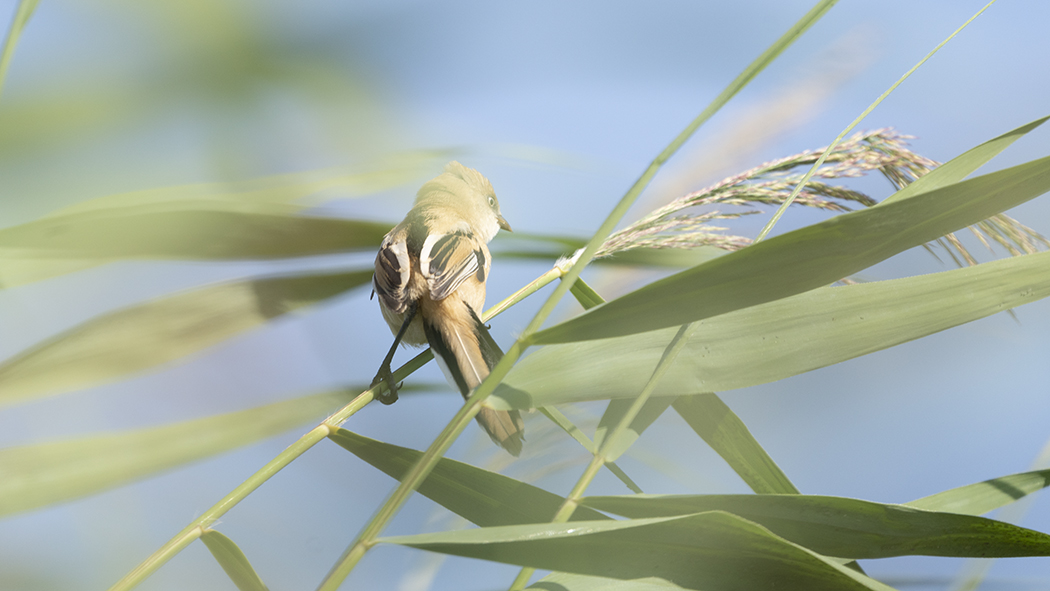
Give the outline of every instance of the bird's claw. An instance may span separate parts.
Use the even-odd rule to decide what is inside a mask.
[[[375,377],[372,382],[371,387],[373,388],[381,383],[386,383],[388,391],[375,394],[375,399],[385,405],[390,405],[398,400],[398,390],[403,383],[396,386],[391,373],[389,367],[383,367]]]

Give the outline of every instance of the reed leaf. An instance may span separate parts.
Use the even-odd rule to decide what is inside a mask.
[[[1014,167],[912,196],[883,206],[845,214],[764,241],[655,282],[534,335],[534,343],[547,344],[621,336],[685,324],[798,294],[834,282],[891,256],[980,221],[1050,190],[1050,156]]]
[[[634,519],[724,511],[764,526],[779,536],[824,555],[856,559],[919,555],[954,557],[1009,557],[1050,555],[1050,535],[1002,522],[975,516],[921,510],[911,507],[836,497],[800,495],[750,495],[642,495],[587,497],[581,500],[582,505]]]
[[[561,524],[536,524],[483,528],[460,531],[382,538],[380,542],[403,545],[435,552],[564,572],[623,579],[659,577],[685,588],[712,591],[752,591],[756,589],[803,590],[807,591],[888,590],[887,586],[777,536],[764,527],[724,512],[713,511],[685,516],[617,521],[584,521]]]
[[[0,404],[9,404],[47,395],[111,382],[186,357],[304,306],[311,305],[367,283],[372,278],[370,270],[292,277],[274,277],[223,283],[159,298],[109,313],[67,330],[0,363]]]
[[[928,275],[870,283],[818,289],[795,296],[706,319],[694,331],[681,357],[669,370],[653,395],[668,396],[733,389],[771,382],[864,355],[1050,296],[1050,251]],[[494,407],[525,408],[585,400],[634,397],[640,391],[676,329],[665,329],[623,337],[547,346],[519,362],[499,386],[490,402]]]

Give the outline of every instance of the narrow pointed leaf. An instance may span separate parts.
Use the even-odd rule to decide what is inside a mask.
[[[693,322],[794,295],[823,286],[864,269],[898,253],[990,217],[1050,190],[1050,156],[1028,163],[944,187],[878,207],[853,212],[760,242],[651,284],[584,313],[568,321],[536,333],[533,342],[545,344],[623,336]]]
[[[607,460],[614,461],[627,451],[647,428],[674,402],[674,398],[664,397],[647,400],[636,416],[613,444],[605,448],[605,456]],[[599,422],[595,435],[595,445],[601,450],[609,433],[620,421],[629,409],[633,401],[625,399],[611,400]]]
[[[328,198],[358,196],[382,191],[416,178],[431,165],[440,152],[400,155],[365,172],[335,169],[274,176],[242,182],[176,186],[101,197],[75,204],[29,223],[0,229],[0,288],[10,287],[127,258],[162,258],[189,259],[294,257],[375,248],[391,224],[358,220],[302,215],[302,210]]]
[[[654,392],[654,396],[674,396],[689,392],[722,391],[771,382],[880,350],[1050,296],[1050,253],[1044,252],[918,277],[838,287],[829,287],[704,320],[693,332],[685,350]],[[639,393],[676,328],[625,337],[547,346],[524,358],[512,369],[490,399],[494,408],[526,408],[592,399],[629,398]]]
[[[540,407],[538,410],[576,441],[586,450],[592,454],[596,453],[596,448],[593,442],[574,424],[563,414],[554,407]],[[613,461],[606,461],[602,465],[611,472],[633,492],[638,493],[643,492],[637,484]]]
[[[550,522],[564,501],[563,497],[511,478],[444,457],[417,490],[421,494],[477,525],[486,526]],[[370,439],[340,428],[330,436],[333,441],[368,463],[399,481],[421,457],[422,452]],[[581,507],[574,514],[572,520],[599,520],[608,518],[595,511]]]
[[[338,218],[305,216],[292,212],[257,212],[225,211],[203,202],[198,209],[190,209],[190,204],[180,204],[180,209],[173,209],[165,204],[153,211],[136,207],[51,216],[0,231],[0,249],[32,258],[116,259],[121,258],[229,259],[252,259],[306,256],[377,247],[392,224]]]
[[[882,201],[879,205],[890,203],[955,183],[962,180],[1029,132],[1037,128],[1047,121],[1050,117],[1043,117],[1021,126],[979,145],[943,164]]]
[[[119,379],[190,355],[301,307],[332,297],[370,281],[372,270],[318,275],[268,278],[219,284],[160,298],[103,315],[66,331],[36,346],[0,363],[0,405],[48,394],[93,386]]]
[[[674,403],[674,408],[709,446],[725,460],[753,491],[760,494],[799,494],[798,490],[761,446],[738,416],[714,393],[678,397]]]
[[[338,196],[360,195],[387,189],[415,177],[434,157],[409,156],[373,171],[358,173],[337,170],[315,171],[263,178],[245,182],[171,187],[103,197],[79,203],[26,224],[0,229],[0,248],[23,251],[26,256],[88,258],[103,257],[246,258],[283,257],[326,253],[376,246],[391,225],[365,221],[299,215],[312,197],[326,191],[339,190]]]
[[[228,537],[214,530],[208,529],[201,535],[201,539],[216,560],[240,591],[267,591],[267,587],[262,581],[240,548]]]
[[[920,509],[940,511],[970,515],[981,515],[1025,497],[1050,485],[1050,470],[1039,470],[1014,474],[952,489],[906,503],[906,505]]]
[[[577,279],[573,284],[570,291],[580,305],[586,310],[590,309],[605,302],[605,301],[591,286],[581,279]]]
[[[679,591],[685,588],[659,578],[653,577],[630,580],[620,580],[601,577],[555,572],[530,585],[527,589],[539,591]]]
[[[280,433],[321,417],[348,399],[347,392],[333,392],[304,397],[246,410],[150,428],[68,439],[32,445],[0,449],[0,515],[7,515],[70,500],[116,487],[198,460],[222,453]]]
[[[1050,556],[1050,535],[1002,522],[975,516],[925,511],[909,507],[836,497],[799,495],[632,495],[628,496],[586,497],[580,503],[593,508],[633,518],[645,518],[691,514],[709,511],[724,511],[764,526],[777,535],[824,555],[858,559],[916,555],[964,557]]]
[[[686,516],[618,521],[586,521],[561,524],[533,524],[385,538],[379,541],[449,554],[564,572],[623,579],[659,577],[685,588],[712,591],[749,591],[763,589],[819,591],[890,588],[810,551],[776,536],[763,527],[727,513],[716,511]]]

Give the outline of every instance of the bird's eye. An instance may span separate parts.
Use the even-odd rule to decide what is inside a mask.
[[[489,197],[488,198],[488,202],[491,207],[495,207],[496,203],[495,198],[491,196]]]

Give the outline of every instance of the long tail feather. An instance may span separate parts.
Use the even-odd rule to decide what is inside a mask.
[[[492,368],[502,357],[502,352],[472,309],[464,303],[460,302],[470,314],[465,318],[459,314],[434,314],[424,322],[424,331],[434,353],[451,385],[459,390],[465,398],[488,376]],[[496,443],[516,457],[521,453],[524,437],[524,425],[520,414],[517,410],[507,411],[483,408],[476,417],[478,422]]]

